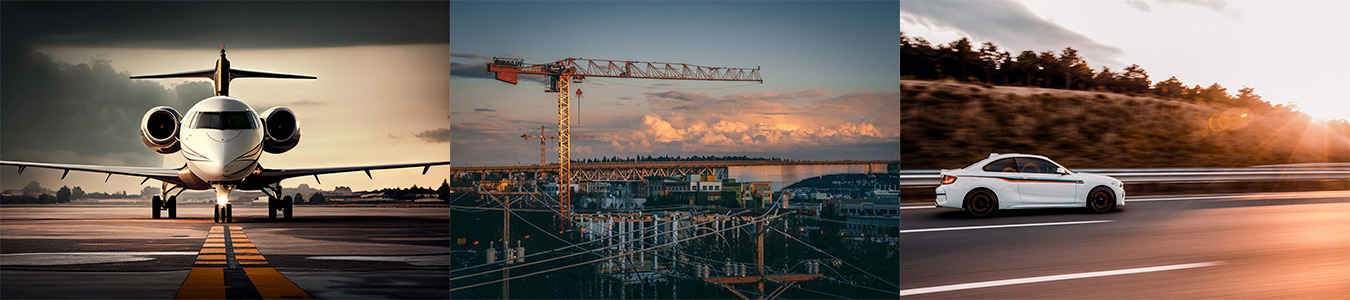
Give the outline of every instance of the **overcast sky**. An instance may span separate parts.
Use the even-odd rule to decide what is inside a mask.
[[[523,134],[538,134],[541,125],[556,134],[556,94],[546,93],[538,78],[524,76],[516,86],[486,78],[485,65],[493,56],[518,57],[532,63],[547,63],[571,57],[687,63],[707,66],[762,68],[764,83],[714,82],[608,78],[593,78],[573,87],[584,91],[579,111],[573,110],[573,134],[598,136],[598,140],[573,140],[573,159],[643,156],[740,155],[808,160],[841,159],[897,159],[899,136],[898,2],[704,2],[566,2],[566,6],[545,2],[451,2],[452,155],[457,164],[539,163],[539,142],[519,138]],[[556,141],[550,140],[548,162],[556,162]]]
[[[1266,100],[1276,103],[1296,103],[1313,116],[1331,119],[1350,117],[1350,104],[1342,87],[1350,78],[1350,60],[1344,55],[1348,45],[1344,38],[1350,31],[1350,2],[1323,0],[1270,1],[1166,0],[1077,1],[1073,0],[1040,1],[1032,0],[925,1],[901,0],[900,27],[907,36],[924,38],[935,44],[947,43],[968,36],[977,43],[991,42],[1015,54],[1023,50],[1058,51],[1070,46],[1079,49],[1095,71],[1107,66],[1117,71],[1130,64],[1138,64],[1146,69],[1154,83],[1175,76],[1185,84],[1207,86],[1217,82],[1233,93],[1243,87],[1251,87]]]
[[[319,80],[241,79],[232,83],[231,95],[247,102],[258,112],[274,106],[291,107],[303,125],[300,145],[283,155],[266,154],[260,162],[267,168],[325,167],[448,160],[449,156],[449,79],[448,4],[435,2],[392,3],[344,2],[122,2],[41,3],[0,2],[0,66],[0,123],[0,159],[9,160],[153,167],[182,165],[181,158],[153,153],[138,141],[139,119],[152,106],[169,105],[184,113],[196,102],[212,95],[209,80],[129,80],[126,76],[212,69],[222,43],[227,47],[233,68],[318,76]],[[35,179],[52,190],[63,185],[80,186],[86,191],[139,191],[139,178],[115,176],[105,185],[104,175],[74,172],[64,181],[58,181],[61,171],[30,169],[19,177],[7,166],[0,176],[4,189],[18,188]],[[342,185],[359,190],[395,186],[435,186],[447,177],[445,168],[435,168],[426,176],[420,176],[420,169],[374,171],[375,181],[360,173],[323,176],[323,190]],[[287,180],[283,185],[317,184],[312,177]]]

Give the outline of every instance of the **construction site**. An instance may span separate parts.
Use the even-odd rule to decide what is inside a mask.
[[[899,296],[898,216],[841,216],[836,204],[797,200],[783,189],[801,181],[828,175],[855,174],[888,180],[898,174],[897,161],[701,161],[580,163],[571,157],[571,139],[595,137],[572,134],[574,109],[583,92],[570,87],[590,77],[683,80],[762,82],[758,68],[708,67],[690,64],[568,58],[551,63],[531,64],[515,58],[495,58],[486,67],[499,81],[516,84],[520,75],[541,75],[549,78],[546,92],[557,94],[557,134],[521,135],[525,139],[540,139],[541,163],[528,166],[459,166],[451,168],[455,185],[451,199],[451,299],[559,298],[620,299],[739,298],[743,299],[812,298],[895,298]],[[557,139],[557,163],[547,163],[546,140]],[[614,187],[596,192],[595,186]],[[877,191],[883,197],[899,197]]]

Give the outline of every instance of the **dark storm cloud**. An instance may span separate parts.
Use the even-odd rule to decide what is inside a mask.
[[[0,23],[7,52],[9,44],[20,41],[37,46],[78,46],[195,49],[217,47],[224,43],[231,48],[277,48],[448,43],[448,3],[444,2],[102,2],[24,2],[6,1],[0,4]]]
[[[470,78],[495,79],[495,77],[490,75],[487,71],[486,63],[466,63],[450,62],[450,73],[451,77]]]
[[[909,14],[913,17],[905,17],[908,21],[959,30],[978,40],[991,41],[1004,48],[1013,51],[1030,50],[1039,52],[1049,50],[1058,51],[1067,47],[1073,47],[1089,60],[1106,64],[1116,64],[1116,58],[1123,52],[1119,48],[1101,44],[1088,37],[1037,16],[1020,3],[1008,1],[994,1],[901,1],[901,11]],[[929,41],[935,43],[946,43],[951,41]]]
[[[2,52],[4,67],[0,72],[0,118],[0,155],[6,160],[41,161],[72,163],[113,163],[142,166],[159,166],[161,157],[145,148],[137,139],[140,119],[149,108],[166,104],[182,112],[187,111],[186,103],[212,96],[210,84],[197,82],[181,84],[170,90],[155,82],[128,79],[129,74],[115,71],[105,60],[73,65],[53,61],[49,56],[37,53]],[[73,150],[74,158],[68,152]]]
[[[448,3],[441,2],[28,2],[0,1],[0,100],[0,156],[7,160],[147,166],[160,166],[161,156],[146,149],[137,139],[140,119],[151,106],[169,105],[183,112],[195,101],[213,95],[210,82],[191,82],[167,88],[157,82],[128,79],[129,74],[115,71],[107,60],[75,64],[57,62],[34,49],[65,46],[188,49],[213,48],[225,43],[231,48],[275,48],[426,44],[448,44]]]
[[[451,53],[451,58],[463,58],[473,60],[474,62],[465,63],[452,61],[450,64],[450,73],[452,78],[470,78],[489,79],[496,80],[495,74],[490,74],[487,70],[487,63],[491,61],[493,57],[468,53]],[[518,81],[531,82],[545,86],[549,85],[548,77],[540,75],[518,75]]]
[[[474,54],[468,53],[451,53],[451,57],[455,57],[472,59],[484,61],[488,61],[492,59],[492,57]]]
[[[433,143],[448,143],[450,140],[450,128],[436,128],[438,129],[427,130],[414,135],[426,142]]]
[[[713,98],[706,94],[694,92],[668,91],[667,92],[653,93],[645,93],[649,100],[676,100],[688,102],[697,102],[710,100]]]

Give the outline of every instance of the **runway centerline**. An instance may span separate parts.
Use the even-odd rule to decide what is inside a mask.
[[[177,299],[313,299],[309,295],[269,265],[253,243],[244,232],[242,226],[213,226],[209,233],[194,265],[175,297]]]

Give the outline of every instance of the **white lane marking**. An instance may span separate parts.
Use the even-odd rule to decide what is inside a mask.
[[[1075,279],[1154,272],[1216,266],[1223,264],[1222,260],[1209,262],[1182,264],[1136,268],[1094,272],[1078,273],[999,280],[919,288],[900,290],[900,296],[907,296],[960,290],[1021,284]]]
[[[929,232],[942,231],[969,230],[983,229],[1004,228],[1026,227],[1045,226],[1070,225],[1087,224],[1113,222],[1113,220],[1095,220],[1093,221],[1083,221],[1061,222],[1039,223],[1011,224],[956,227],[930,228],[901,230],[900,234],[911,233]]]
[[[912,209],[928,209],[937,208],[934,206],[930,205],[926,205],[924,206],[901,206],[900,208],[901,210]]]
[[[1186,196],[1152,196],[1127,198],[1126,202],[1170,201],[1191,200],[1237,199],[1248,198],[1279,199],[1304,198],[1330,198],[1350,196],[1350,192],[1336,192],[1332,193],[1318,192],[1313,193],[1289,193],[1267,194],[1244,194],[1222,195]]]

